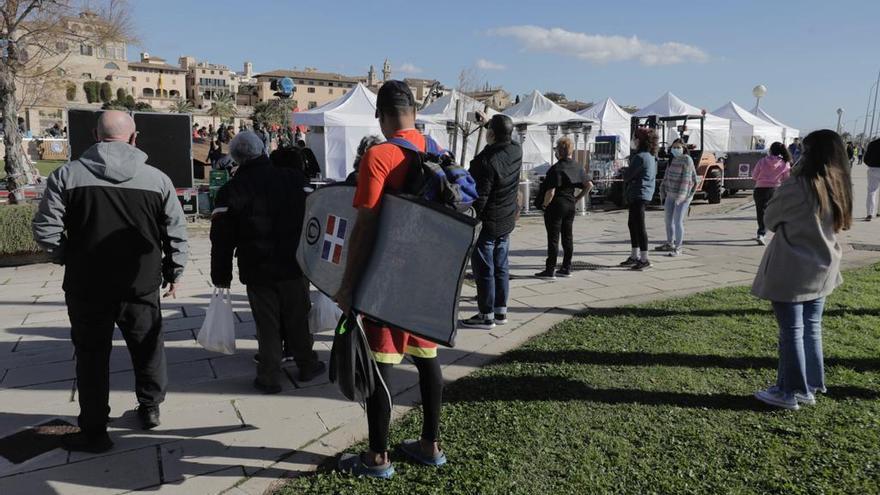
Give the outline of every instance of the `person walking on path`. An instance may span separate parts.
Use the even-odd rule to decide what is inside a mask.
[[[308,316],[310,306],[308,282],[300,269],[295,256],[300,237],[305,208],[305,181],[301,173],[294,169],[273,166],[266,154],[263,141],[255,132],[245,131],[233,138],[230,144],[230,154],[239,166],[236,175],[218,191],[211,221],[211,279],[215,287],[229,288],[232,278],[232,259],[237,256],[240,280],[247,288],[248,299],[256,324],[259,354],[254,388],[271,395],[281,391],[283,342],[287,345],[298,367],[300,381],[311,381],[326,369],[313,349],[314,341],[309,329]]]
[[[880,195],[880,137],[869,143],[864,155],[863,161],[868,168],[867,171],[868,180],[867,191],[867,203],[866,201],[867,215],[864,221],[872,221],[875,215],[880,218],[880,210],[878,210],[878,195]]]
[[[693,161],[683,140],[676,139],[670,148],[670,152],[673,157],[666,170],[661,185],[661,196],[664,200],[666,233],[667,237],[666,243],[656,248],[657,251],[666,252],[672,257],[678,257],[682,252],[682,247],[684,239],[684,222],[692,200],[696,191],[698,179]]]
[[[592,182],[588,180],[585,168],[572,159],[573,143],[570,138],[564,137],[557,140],[555,152],[558,160],[547,172],[544,188],[545,192],[542,204],[544,209],[544,220],[548,243],[545,269],[534,276],[551,280],[557,277],[570,277],[573,254],[573,224],[576,211],[576,205],[592,188]],[[556,269],[559,246],[560,234],[562,239],[563,260],[558,272]],[[580,189],[576,195],[575,189]]]
[[[496,114],[487,123],[487,145],[470,163],[469,172],[474,178],[479,196],[473,206],[483,225],[472,253],[471,263],[477,288],[478,314],[461,322],[462,326],[472,328],[491,329],[497,324],[502,325],[507,323],[507,305],[509,290],[509,266],[508,259],[510,236],[515,227],[518,210],[517,196],[522,168],[522,148],[511,139],[514,128],[513,122],[508,116]]]
[[[655,156],[658,150],[658,137],[655,130],[645,127],[636,129],[631,145],[633,152],[630,158],[628,167],[623,178],[626,188],[626,194],[629,207],[629,213],[628,224],[632,250],[630,256],[619,265],[640,271],[651,267],[648,255],[648,240],[645,217],[646,207],[653,199],[656,186],[656,178],[657,168]]]
[[[83,153],[81,157],[62,166],[49,177],[45,193],[32,223],[35,241],[65,268],[63,287],[71,325],[71,337],[75,348],[80,432],[64,437],[67,450],[97,453],[109,450],[114,445],[107,432],[109,417],[109,367],[114,325],[120,328],[132,360],[138,404],[137,413],[143,429],[152,429],[160,424],[159,406],[164,401],[167,385],[167,374],[162,329],[160,286],[169,288],[164,296],[175,296],[188,256],[186,221],[171,180],[158,169],[147,164],[148,156],[135,147],[137,134],[134,121],[128,113],[110,110],[99,116],[96,132],[98,142]]]
[[[402,329],[394,328],[365,318],[364,330],[381,378],[376,380],[376,387],[366,404],[369,439],[369,450],[359,455],[344,455],[339,461],[339,470],[379,478],[391,478],[395,470],[389,459],[388,444],[391,414],[391,398],[383,384],[390,386],[391,369],[403,360],[404,354],[409,354],[418,371],[423,413],[423,425],[420,440],[405,440],[399,448],[417,463],[433,466],[446,464],[446,456],[439,448],[439,431],[443,384],[442,373],[437,358],[437,345],[417,337]],[[350,244],[341,288],[334,298],[345,314],[351,314],[353,297],[363,272],[371,257],[384,255],[373,250],[384,193],[404,190],[410,164],[415,155],[392,143],[381,143],[367,150],[362,157],[353,205],[358,210],[356,222],[349,240]],[[376,116],[385,139],[397,138],[406,140],[423,151],[426,147],[426,138],[415,128],[416,102],[409,87],[403,81],[389,80],[378,90]]]
[[[755,240],[762,246],[766,245],[766,235],[765,216],[766,206],[782,183],[789,178],[791,170],[791,156],[783,144],[775,141],[771,146],[768,155],[759,160],[753,169],[752,176],[755,183],[753,194],[755,205],[758,228]]]
[[[816,401],[815,394],[825,392],[821,321],[825,300],[842,281],[840,270],[842,251],[837,236],[840,231],[850,229],[852,221],[852,189],[849,163],[843,141],[836,132],[821,129],[810,134],[804,139],[802,160],[794,169],[791,177],[780,186],[767,208],[765,220],[768,229],[777,233],[764,254],[752,287],[752,293],[759,298],[771,301],[779,328],[779,361],[776,384],[755,394],[757,399],[772,406],[793,410],[799,409],[799,404],[813,405]]]
[[[796,164],[800,159],[802,151],[802,146],[799,138],[794,138],[792,143],[788,146],[788,150],[792,159],[791,163]]]

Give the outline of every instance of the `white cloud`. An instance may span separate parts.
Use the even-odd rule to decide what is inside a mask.
[[[400,66],[399,71],[403,73],[410,74],[418,74],[423,72],[422,68],[418,67],[411,63],[405,63]]]
[[[513,38],[520,42],[525,50],[567,55],[598,63],[632,60],[637,60],[646,66],[665,65],[689,62],[705,62],[709,58],[707,53],[698,47],[677,42],[668,42],[657,44],[643,41],[636,37],[612,36],[568,31],[561,28],[546,28],[528,25],[497,28],[489,31],[489,35]]]
[[[481,58],[477,60],[476,64],[477,68],[485,70],[502,70],[507,69],[505,65],[497,63]]]

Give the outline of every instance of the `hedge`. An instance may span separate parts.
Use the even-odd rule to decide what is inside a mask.
[[[32,238],[31,222],[36,211],[36,205],[30,204],[22,205],[0,205],[0,255],[36,254],[42,251]]]
[[[105,103],[110,102],[113,98],[113,92],[111,86],[108,82],[101,82],[99,92],[100,100]]]

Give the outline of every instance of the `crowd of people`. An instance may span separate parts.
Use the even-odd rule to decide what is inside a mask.
[[[114,323],[121,329],[135,368],[138,415],[144,428],[157,427],[168,382],[162,335],[161,297],[173,297],[186,265],[188,249],[185,219],[168,177],[146,163],[148,158],[135,147],[137,132],[129,114],[107,110],[98,120],[96,145],[52,174],[33,224],[35,240],[65,267],[64,287],[74,342],[81,431],[64,440],[68,449],[102,453],[113,446],[107,431],[109,381],[108,366]],[[852,225],[852,190],[846,145],[834,131],[815,131],[789,149],[775,142],[755,169],[758,243],[765,244],[767,232],[776,232],[765,251],[751,292],[771,302],[779,328],[779,367],[775,384],[756,393],[757,400],[790,410],[816,401],[816,394],[825,392],[820,323],[825,299],[841,282],[839,233]],[[270,152],[264,135],[259,127],[217,141],[215,150],[226,144],[237,173],[218,192],[211,218],[211,280],[215,287],[231,286],[234,257],[255,319],[258,344],[254,387],[264,394],[281,392],[282,362],[294,361],[301,381],[309,381],[324,373],[309,327],[309,283],[295,259],[304,214],[307,182],[321,168],[303,141]],[[513,121],[502,114],[485,120],[486,146],[468,165],[479,195],[472,208],[483,225],[472,252],[471,265],[476,283],[478,314],[461,321],[463,327],[486,329],[507,323],[511,239],[521,207],[516,196],[522,169],[522,148],[512,140]],[[355,187],[353,205],[357,210],[340,290],[332,297],[345,314],[350,314],[355,293],[370,258],[384,255],[374,249],[384,194],[404,191],[413,154],[388,139],[402,139],[421,151],[436,144],[415,128],[417,103],[405,82],[387,81],[378,92],[376,114],[384,139],[372,135],[362,140],[353,174],[346,181]],[[340,469],[360,475],[389,479],[394,473],[388,446],[392,403],[388,391],[393,367],[409,355],[418,370],[424,422],[420,438],[402,441],[400,451],[419,464],[436,467],[448,462],[439,442],[443,384],[437,345],[404,330],[365,317],[362,324],[380,379],[366,402],[369,445],[365,452],[340,458]],[[541,279],[572,275],[575,205],[592,187],[584,168],[572,159],[573,143],[564,137],[556,143],[556,162],[548,171],[540,198],[547,235],[547,258]],[[621,266],[640,271],[651,267],[645,208],[654,198],[657,176],[658,136],[651,128],[636,129],[625,179],[631,252]],[[683,251],[685,218],[699,179],[685,143],[677,139],[670,147],[671,161],[659,189],[665,210],[666,240],[658,250],[677,257]],[[876,195],[880,185],[880,139],[870,144],[863,158],[870,168],[868,218],[876,214]],[[560,236],[563,250],[562,263],[557,265]],[[232,134],[224,127],[217,136]]]

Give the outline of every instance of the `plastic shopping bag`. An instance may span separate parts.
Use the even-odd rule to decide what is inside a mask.
[[[234,318],[229,288],[215,288],[205,318],[197,337],[198,343],[207,350],[226,354],[234,354],[236,349],[235,338]]]
[[[318,292],[316,299],[311,308],[309,315],[309,327],[312,333],[316,333],[324,331],[336,330],[337,324],[342,316],[342,311],[331,299],[322,293]]]

